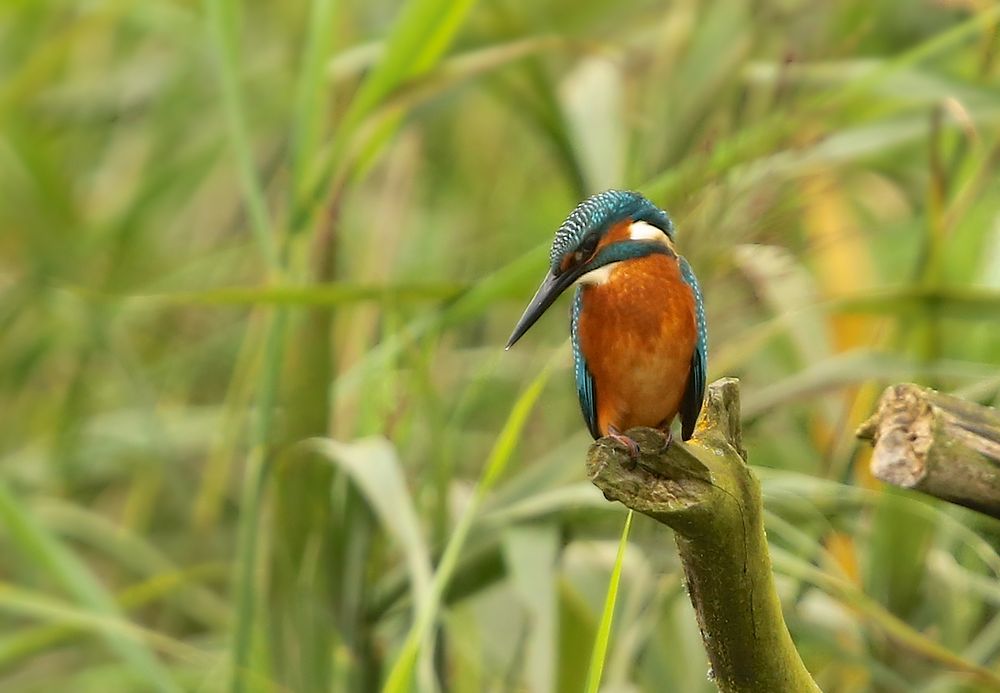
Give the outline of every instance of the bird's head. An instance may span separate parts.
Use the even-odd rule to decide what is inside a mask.
[[[668,215],[640,194],[632,191],[609,190],[591,196],[579,204],[561,225],[555,236],[550,253],[550,269],[516,326],[507,344],[508,349],[529,329],[565,289],[574,284],[595,284],[607,281],[613,264],[655,253],[673,254],[674,226]]]

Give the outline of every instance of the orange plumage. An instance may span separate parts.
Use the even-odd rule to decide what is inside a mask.
[[[680,415],[682,440],[691,439],[702,406],[706,381],[708,336],[702,292],[690,264],[675,251],[675,227],[668,214],[634,191],[610,190],[592,195],[577,206],[558,229],[551,248],[549,270],[509,337],[507,349],[517,342],[564,290],[576,286],[571,312],[570,330],[577,394],[588,429],[595,438],[607,436],[627,447],[633,459],[639,455],[639,445],[624,432],[635,427],[656,427],[664,433],[665,445],[669,445],[671,421]]]
[[[621,432],[640,425],[667,429],[679,410],[691,368],[691,357],[697,341],[697,329],[695,299],[691,289],[682,279],[676,255],[653,254],[613,266],[607,283],[584,286],[582,292],[583,309],[579,326],[580,346],[594,380],[598,427],[602,435],[608,435],[610,425]],[[618,235],[616,229],[608,234]]]

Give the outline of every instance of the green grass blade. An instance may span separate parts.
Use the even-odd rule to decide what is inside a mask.
[[[513,408],[491,451],[472,498],[459,519],[445,549],[433,580],[431,598],[417,616],[409,631],[402,648],[392,667],[382,693],[405,693],[409,691],[416,661],[428,638],[440,604],[441,597],[455,569],[462,549],[483,500],[503,473],[515,450],[525,424],[548,380],[556,362],[554,357],[520,395]],[[558,350],[557,356],[561,361],[563,354]]]
[[[421,533],[421,524],[412,498],[406,486],[405,476],[395,450],[387,440],[375,438],[347,444],[327,439],[306,440],[301,449],[314,452],[346,472],[360,490],[388,534],[394,537],[404,555],[413,595],[415,614],[430,608],[431,570],[429,551]]]
[[[772,560],[775,570],[816,586],[855,610],[874,626],[905,648],[942,666],[948,667],[976,677],[981,683],[1000,688],[1000,676],[989,669],[967,660],[915,628],[847,581],[833,576],[780,548],[771,545]]]
[[[430,606],[432,573],[430,553],[422,534],[422,528],[413,499],[407,487],[405,475],[395,449],[388,441],[380,438],[366,439],[347,444],[328,439],[317,438],[304,441],[301,447],[317,454],[337,467],[348,475],[388,535],[394,538],[403,556],[413,602],[414,616]],[[434,686],[432,651],[428,648],[420,654],[419,679],[423,690],[432,690]]]
[[[790,402],[818,395],[842,386],[869,381],[881,382],[906,381],[916,378],[939,378],[981,380],[995,375],[995,367],[986,364],[961,361],[939,360],[923,363],[896,353],[884,353],[859,350],[851,352],[844,352],[817,363],[787,377],[749,392],[744,401],[743,419],[753,419]]]
[[[121,613],[112,596],[108,594],[90,570],[32,517],[20,504],[5,483],[0,482],[0,520],[6,527],[12,541],[23,553],[43,566],[62,587],[98,617],[122,621]],[[103,630],[102,635],[110,646],[133,670],[137,676],[152,688],[161,691],[181,691],[167,671],[143,643],[113,630]]]
[[[410,0],[397,18],[392,31],[386,42],[383,57],[367,79],[345,115],[342,124],[343,129],[349,132],[401,83],[430,69],[446,51],[458,29],[475,0]]]
[[[145,648],[150,646],[177,659],[197,662],[204,665],[209,663],[211,657],[202,650],[156,631],[138,626],[112,614],[98,614],[17,586],[0,582],[0,610],[21,616],[36,619],[48,624],[96,634],[107,639],[111,638]],[[171,682],[172,690],[182,690]]]
[[[94,615],[81,609],[21,590],[7,593],[0,598],[0,608],[26,616],[38,618],[46,623],[30,628],[22,628],[0,638],[0,673],[23,665],[32,658],[60,647],[69,646],[95,635],[122,633],[133,639],[141,639],[152,649],[193,662],[207,668],[225,656],[221,653],[212,654],[160,632]],[[122,610],[131,611],[160,602],[184,600],[188,585],[207,579],[225,575],[229,565],[211,562],[182,572],[163,573],[130,586],[115,596]],[[38,600],[33,604],[19,598],[23,595]]]
[[[994,289],[975,287],[942,287],[904,286],[876,290],[832,301],[830,305],[833,311],[843,313],[880,314],[897,315],[901,317],[918,317],[923,315],[934,314],[950,318],[974,321],[994,321],[1000,318],[1000,293]]]
[[[264,286],[231,286],[189,291],[142,295],[138,294],[123,296],[125,300],[146,307],[154,307],[192,304],[197,305],[241,306],[264,305],[287,306],[336,306],[366,302],[399,304],[404,303],[451,300],[460,296],[468,287],[463,284],[452,282],[420,282],[379,285],[344,282],[333,282],[304,285],[271,284]]]
[[[319,146],[323,124],[328,120],[330,99],[323,100],[324,91],[328,88],[325,67],[331,51],[337,4],[335,0],[313,0],[308,20],[307,33],[297,87],[293,128],[293,150],[292,154],[293,194],[299,193],[303,184],[309,161]]]
[[[502,531],[501,544],[505,565],[519,599],[527,611],[532,626],[526,642],[525,665],[525,680],[532,691],[551,691],[555,689],[558,657],[557,592],[558,577],[556,570],[560,548],[558,525],[546,524],[509,525]]]
[[[267,479],[274,410],[277,396],[279,375],[285,347],[288,313],[286,309],[278,309],[269,326],[264,356],[262,379],[257,401],[258,412],[253,429],[253,445],[248,454],[241,497],[241,505],[237,533],[237,558],[235,568],[235,615],[233,627],[231,690],[235,693],[241,693],[247,681],[256,679],[262,662],[250,662],[250,655],[254,639],[258,596],[260,589],[258,578],[258,551],[261,501]]]
[[[356,364],[345,370],[338,378],[337,389],[339,394],[348,394],[354,391],[420,337],[434,330],[459,324],[488,313],[500,298],[516,295],[516,291],[523,291],[523,286],[534,278],[549,244],[545,243],[537,246],[494,272],[484,277],[439,313],[419,316],[410,324],[392,334],[369,351],[367,355]]]
[[[49,500],[33,507],[33,512],[46,526],[59,535],[96,551],[122,568],[154,582],[158,576],[165,581],[173,580],[163,576],[178,576],[186,572],[155,544],[139,534],[86,507],[62,501]],[[176,599],[179,609],[190,618],[208,627],[219,627],[225,623],[229,615],[228,604],[213,591],[193,581],[183,580],[178,583]]]
[[[258,176],[240,88],[239,68],[240,60],[238,45],[240,8],[236,0],[205,0],[205,7],[213,50],[215,54],[224,110],[233,152],[236,157],[237,170],[252,229],[264,260],[272,274],[281,266],[275,235],[263,188]]]
[[[448,48],[475,0],[412,0],[403,6],[384,45],[381,59],[365,80],[339,123],[334,140],[325,154],[313,168],[316,174],[307,181],[305,194],[291,222],[292,231],[302,228],[308,216],[327,192],[338,166],[357,129],[364,121],[394,90],[407,81],[425,73],[437,63]]]
[[[633,516],[633,511],[629,509],[623,528],[614,566],[609,583],[604,606],[592,651],[586,688],[587,693],[598,693],[605,663],[610,639],[614,613],[617,600],[622,568]]]

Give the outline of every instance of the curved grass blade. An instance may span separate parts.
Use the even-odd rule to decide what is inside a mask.
[[[772,157],[784,148],[789,127],[787,110],[778,110],[750,127],[740,129],[731,135],[717,141],[708,157],[691,157],[635,187],[652,198],[661,199],[676,199],[713,181],[742,165],[748,165],[755,161]],[[918,62],[940,54],[961,44],[971,36],[987,30],[1000,14],[1000,8],[990,8],[977,13],[944,31],[935,34],[886,61],[857,79],[823,92],[812,98],[800,108],[800,116],[829,112],[834,106],[847,105],[863,98],[890,77]]]
[[[600,623],[596,635],[591,657],[588,678],[586,688],[587,693],[598,693],[609,644],[614,612],[616,606],[622,568],[633,516],[633,510],[628,510],[610,580]]]
[[[0,483],[0,521],[6,526],[12,542],[41,565],[71,594],[97,618],[122,621],[121,613],[112,596],[107,593],[92,572],[24,509],[4,483]],[[167,671],[141,641],[125,636],[118,630],[100,630],[110,647],[130,666],[138,677],[153,689],[161,691],[181,691]]]
[[[389,442],[378,437],[347,444],[324,438],[306,440],[300,445],[300,450],[313,452],[346,472],[360,490],[387,532],[394,537],[405,557],[412,590],[415,614],[428,609],[431,598],[431,574],[430,553],[421,533],[421,523],[411,496],[407,488],[404,475],[395,450]],[[431,671],[429,658],[426,671]]]
[[[68,626],[144,647],[148,644],[158,650],[175,658],[207,664],[211,661],[210,655],[195,647],[154,630],[143,628],[113,614],[97,614],[10,584],[0,582],[0,610],[41,620],[50,624]],[[175,686],[172,690],[182,690]],[[144,680],[149,681],[148,675]]]
[[[308,217],[326,193],[343,155],[361,124],[393,91],[407,81],[424,74],[434,67],[450,45],[475,0],[411,0],[406,3],[396,19],[384,46],[381,58],[364,81],[340,121],[333,141],[326,152],[317,157],[318,161],[313,168],[317,172],[304,183],[305,191],[295,206],[291,226],[293,233],[303,228]]]
[[[185,576],[188,571],[177,564],[159,547],[145,537],[84,506],[52,499],[48,499],[34,506],[34,512],[45,525],[63,537],[93,548],[122,568],[155,584],[177,583],[171,591],[177,593],[171,597],[176,603],[177,608],[189,618],[210,628],[222,627],[228,618],[228,604],[212,590]]]
[[[557,358],[552,358],[518,398],[488,457],[485,468],[471,499],[461,515],[447,544],[434,577],[430,599],[420,611],[410,629],[399,654],[393,664],[382,693],[405,693],[409,691],[414,669],[418,656],[429,636],[440,605],[441,597],[454,572],[461,552],[483,500],[505,470],[520,439],[523,428],[550,376],[556,362],[564,356],[557,350]]]
[[[20,628],[10,634],[0,638],[0,672],[22,664],[29,658],[76,641],[89,640],[88,636],[105,632],[119,632],[133,635],[148,643],[152,649],[202,667],[215,666],[223,662],[226,652],[213,646],[199,647],[163,632],[129,622],[94,616],[74,606],[16,585],[1,600],[8,610],[41,619],[46,623],[30,628]],[[157,573],[146,579],[129,585],[114,595],[122,613],[127,614],[148,606],[183,600],[191,585],[199,585],[207,582],[218,583],[228,574],[229,564],[220,561],[194,565],[188,568]],[[60,618],[56,613],[67,613],[68,618]]]
[[[953,360],[922,363],[894,354],[858,350],[839,354],[811,366],[784,379],[751,392],[744,400],[743,413],[744,420],[751,420],[774,408],[808,396],[814,396],[836,388],[868,380],[883,382],[928,377],[980,380],[995,375],[995,367],[985,364]]]
[[[775,570],[813,585],[841,601],[885,634],[907,649],[941,665],[969,674],[984,684],[1000,689],[1000,676],[989,669],[969,661],[914,628],[847,581],[833,576],[780,548],[771,545],[772,560]]]

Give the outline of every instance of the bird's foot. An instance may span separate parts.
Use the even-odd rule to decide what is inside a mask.
[[[654,429],[663,437],[663,442],[659,452],[661,455],[668,451],[673,440],[672,431],[668,428],[666,429]]]
[[[637,463],[639,457],[640,451],[639,445],[635,440],[619,431],[613,426],[609,426],[608,436],[626,448],[633,465]]]

